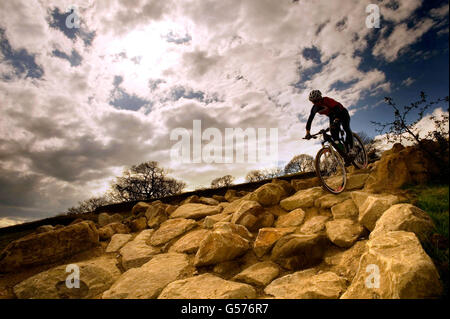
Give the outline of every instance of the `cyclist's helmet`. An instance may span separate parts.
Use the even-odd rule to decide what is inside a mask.
[[[310,92],[309,96],[309,100],[312,102],[314,102],[320,100],[322,97],[322,93],[318,90],[314,90]]]

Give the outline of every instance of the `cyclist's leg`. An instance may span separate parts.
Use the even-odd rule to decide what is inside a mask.
[[[338,141],[339,140],[339,136],[340,130],[339,131],[340,125],[341,124],[337,121],[335,121],[337,117],[331,114],[330,114],[329,118],[330,128],[330,132],[332,137],[334,141]]]
[[[340,121],[344,130],[346,134],[346,139],[345,141],[350,150],[351,148],[352,150],[354,141],[353,140],[353,134],[350,127],[350,116],[347,110],[345,109],[341,116]]]

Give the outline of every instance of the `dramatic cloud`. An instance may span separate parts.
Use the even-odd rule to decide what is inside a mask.
[[[117,0],[79,1],[63,0],[33,1],[0,1],[0,221],[25,220],[46,217],[65,210],[79,201],[104,192],[124,167],[150,160],[159,161],[163,167],[171,169],[173,176],[187,182],[190,189],[209,185],[212,179],[229,173],[241,182],[249,170],[286,164],[297,153],[315,154],[319,143],[301,141],[311,106],[306,97],[311,89],[318,89],[340,101],[350,109],[352,115],[368,108],[364,99],[392,92],[394,85],[386,74],[386,66],[398,59],[431,30],[442,33],[448,23],[448,7],[441,5],[431,8],[420,21],[415,17],[422,4],[421,0],[397,1],[378,1],[384,25],[381,29],[366,28],[366,7],[371,1],[256,0],[202,1],[121,1]],[[272,163],[186,164],[171,160],[170,151],[175,142],[170,140],[170,133],[178,127],[192,131],[193,120],[201,120],[202,128],[217,128],[223,135],[226,128],[278,128],[278,160]],[[317,128],[327,125],[326,119],[319,117],[314,121]],[[404,76],[404,85],[410,85],[413,78]],[[79,28],[74,27],[74,15],[79,16]]]

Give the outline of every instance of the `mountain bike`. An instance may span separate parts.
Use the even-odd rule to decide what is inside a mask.
[[[355,156],[352,158],[348,155],[349,150],[344,138],[345,131],[340,129],[339,139],[338,141],[334,141],[331,135],[326,133],[331,129],[323,129],[310,137],[316,139],[321,134],[323,138],[322,143],[322,147],[318,152],[315,159],[315,167],[316,173],[321,182],[324,189],[334,194],[338,194],[344,191],[347,182],[346,165],[353,164],[356,168],[361,169],[366,168],[368,164],[368,159],[367,152],[361,139],[357,134],[353,133],[354,147]]]

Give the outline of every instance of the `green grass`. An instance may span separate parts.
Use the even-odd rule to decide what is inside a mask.
[[[433,260],[439,272],[444,285],[444,298],[448,298],[449,264],[449,249],[448,245],[449,231],[449,185],[442,185],[431,184],[427,185],[420,185],[409,187],[407,188],[412,197],[413,204],[428,213],[432,219],[435,225],[435,232],[447,239],[447,244],[440,248],[435,242],[431,241],[423,243],[423,248]]]

